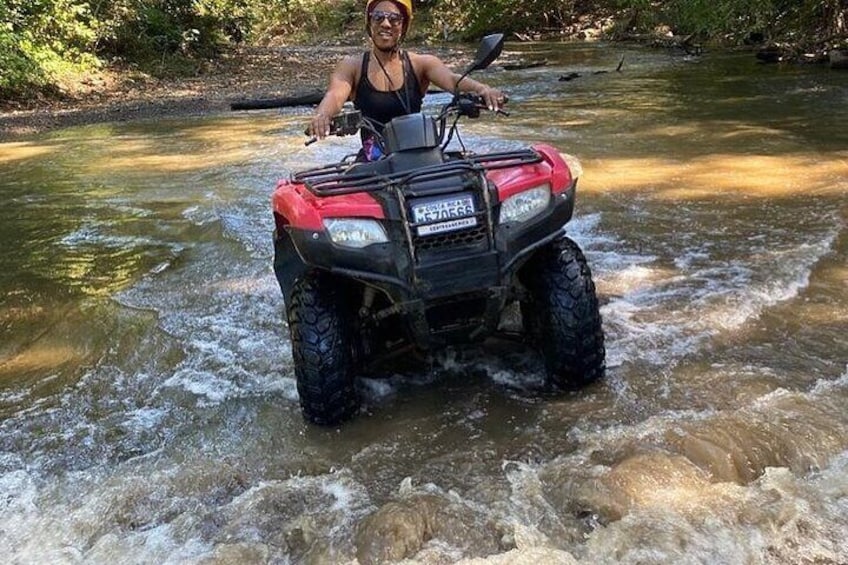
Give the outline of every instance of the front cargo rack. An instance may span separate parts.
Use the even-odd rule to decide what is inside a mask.
[[[362,192],[369,192],[382,190],[391,186],[408,185],[413,181],[420,182],[431,181],[466,172],[474,172],[515,167],[522,165],[542,162],[542,156],[532,148],[519,150],[467,156],[434,165],[430,165],[416,169],[389,173],[380,172],[379,165],[382,161],[375,161],[373,167],[366,165],[365,170],[360,172],[356,166],[349,163],[339,163],[292,174],[292,181],[303,184],[312,192],[318,196],[334,196]]]

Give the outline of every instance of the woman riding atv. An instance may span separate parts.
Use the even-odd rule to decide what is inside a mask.
[[[481,97],[490,110],[498,110],[504,105],[505,97],[499,90],[467,77],[461,79],[461,84],[456,84],[461,76],[451,71],[439,58],[432,55],[415,54],[399,48],[409,29],[412,17],[412,0],[368,0],[366,7],[366,31],[373,47],[362,54],[348,56],[339,63],[331,75],[328,89],[310,121],[308,133],[318,139],[329,135],[331,118],[339,112],[346,101],[351,100],[363,116],[382,125],[396,117],[420,111],[423,98],[431,83],[448,92],[461,91],[474,93]],[[362,130],[363,149],[358,160],[373,160],[379,157],[378,147],[369,136],[374,135]]]
[[[297,172],[278,182],[272,198],[274,219],[274,270],[285,300],[293,363],[301,409],[308,422],[334,426],[357,415],[362,405],[356,378],[384,361],[411,353],[428,354],[442,348],[480,342],[501,333],[503,316],[515,304],[520,312],[523,340],[539,349],[545,363],[546,387],[574,391],[603,377],[605,368],[604,336],[598,301],[588,264],[578,245],[563,234],[574,208],[578,172],[555,147],[542,143],[516,150],[473,151],[463,145],[456,128],[460,118],[477,119],[486,106],[501,111],[501,92],[451,73],[436,57],[403,54],[397,47],[408,27],[409,3],[381,0],[369,2],[369,32],[374,48],[363,56],[350,57],[339,65],[311,126],[316,136],[345,135],[368,129],[386,155],[372,162],[351,163],[349,159]],[[487,68],[503,50],[503,34],[485,36],[464,75]],[[418,112],[426,86],[431,82],[454,93],[436,117]],[[328,123],[325,117],[338,111],[349,97],[360,107]],[[448,150],[454,134],[463,150]],[[473,89],[472,93],[459,93],[456,86]],[[359,119],[366,112],[376,117]]]

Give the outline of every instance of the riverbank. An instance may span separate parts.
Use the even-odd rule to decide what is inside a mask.
[[[324,46],[269,47],[241,47],[208,64],[207,68],[197,76],[166,79],[159,79],[129,69],[111,69],[83,78],[68,87],[62,98],[36,99],[25,102],[0,101],[0,142],[9,141],[51,130],[92,123],[129,121],[162,117],[202,115],[229,111],[231,102],[255,99],[278,98],[322,91],[334,66],[344,55],[362,49],[364,45]],[[432,48],[414,47],[415,51],[435,53],[451,67],[458,68],[467,62],[470,49]],[[679,45],[681,40],[666,39],[666,44],[658,43],[654,35],[651,41],[641,38],[634,42],[669,49],[681,54],[688,52],[687,45]],[[770,53],[767,49],[756,53],[757,59],[764,59],[761,53]],[[761,62],[782,62],[783,57]]]
[[[185,78],[157,79],[129,70],[110,70],[87,77],[71,87],[61,99],[32,100],[25,103],[0,102],[0,141],[6,141],[54,129],[99,122],[126,121],[161,117],[201,115],[229,110],[230,102],[243,99],[279,97],[301,92],[321,90],[325,87],[329,74],[339,58],[357,47],[245,47],[233,51],[208,67],[201,75]]]
[[[168,79],[158,79],[130,70],[109,70],[83,79],[72,86],[62,99],[31,100],[25,103],[0,101],[0,141],[11,141],[22,137],[60,128],[103,122],[128,121],[161,117],[202,115],[229,111],[231,102],[253,99],[277,98],[325,90],[331,71],[343,56],[363,49],[364,45],[353,44],[344,46],[244,47],[234,50],[212,63],[199,76]],[[416,51],[436,54],[452,68],[466,64],[473,51],[469,48],[460,49],[415,47]]]

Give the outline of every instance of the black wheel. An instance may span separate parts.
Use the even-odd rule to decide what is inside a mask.
[[[296,281],[292,289],[288,317],[298,394],[303,415],[309,421],[316,424],[330,426],[338,424],[353,417],[359,409],[360,401],[354,387],[355,373],[353,347],[355,342],[350,317],[334,284],[329,278],[318,276],[305,276]]]
[[[595,288],[586,259],[576,243],[563,236],[538,251],[522,270],[522,280],[529,292],[529,299],[521,302],[523,325],[527,335],[543,354],[549,383],[566,390],[576,390],[603,377],[605,370],[605,353],[603,329]]]

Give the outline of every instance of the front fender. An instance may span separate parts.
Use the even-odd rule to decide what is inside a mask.
[[[284,230],[275,230],[274,235],[274,271],[286,303],[290,304],[290,298],[291,290],[296,280],[305,274],[310,269],[302,260],[297,251],[289,234]]]
[[[303,184],[284,179],[279,181],[272,197],[272,206],[275,214],[281,217],[285,224],[297,229],[317,231],[324,231],[323,220],[327,218],[342,217],[357,217],[379,219],[385,219],[385,213],[379,202],[370,194],[366,192],[360,192],[337,196],[317,197]]]

